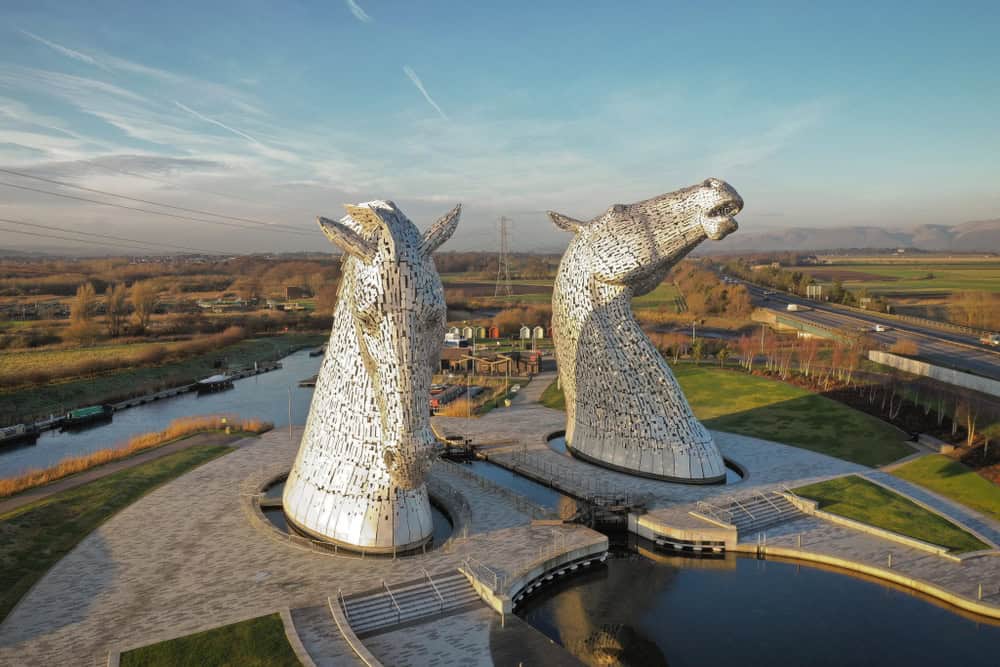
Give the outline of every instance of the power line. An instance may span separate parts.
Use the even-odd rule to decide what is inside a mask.
[[[231,216],[198,209],[187,208],[114,193],[107,191],[85,187],[66,182],[12,170],[0,168],[0,172],[31,179],[102,195],[109,196],[131,201],[202,215],[207,215],[235,221],[239,221],[267,227],[273,227],[300,231],[304,230],[301,228],[277,223],[273,223],[235,216]]]
[[[251,227],[234,223],[200,218],[128,206],[61,193],[0,181],[0,186],[3,186],[79,201],[155,215],[180,219],[241,229],[252,229],[256,231],[268,231],[309,236],[314,236],[304,230],[288,229],[274,229],[270,227]]]
[[[148,248],[143,248],[133,245],[123,244],[105,241],[91,241],[84,239],[78,239],[57,235],[46,234],[35,232],[9,229],[4,231],[8,233],[18,234],[35,237],[56,239],[81,243],[87,243],[105,246],[111,246],[127,248],[134,250],[148,250]]]
[[[218,254],[214,252],[202,249],[185,246],[166,243],[152,242],[145,242],[140,240],[90,232],[81,232],[74,230],[36,223],[32,223],[8,219],[4,218],[0,218],[0,222],[11,224],[64,232],[84,236],[89,236],[120,241],[126,241],[152,247],[162,247],[190,251],[205,254]]]
[[[83,160],[82,162],[92,167],[96,167],[110,172],[160,183],[166,185],[173,187],[179,187],[177,184],[170,181],[145,174],[119,169],[98,163],[96,160]],[[183,189],[208,194],[230,200],[246,201],[235,196],[202,188],[193,187],[189,185],[185,185]]]

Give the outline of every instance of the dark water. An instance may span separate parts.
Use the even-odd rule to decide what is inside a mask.
[[[810,666],[877,665],[881,667],[927,665],[995,666],[1000,664],[1000,626],[970,619],[907,592],[844,574],[786,562],[764,561],[731,555],[716,560],[650,555],[654,560],[632,553],[539,593],[516,610],[522,618],[590,665],[755,665]]]
[[[549,509],[558,509],[567,502],[572,502],[572,499],[556,490],[533,481],[494,464],[484,461],[477,460],[467,464],[475,473],[523,496],[536,504]]]
[[[726,470],[726,477],[725,484],[733,484],[741,482],[743,478],[742,473],[729,461],[725,460]],[[549,438],[547,442],[550,448],[559,453],[568,456],[572,456],[566,446],[565,438],[562,435],[557,437]]]
[[[288,426],[288,392],[291,387],[293,423],[305,423],[313,390],[298,387],[298,382],[317,374],[322,357],[310,357],[306,349],[282,359],[282,369],[236,381],[233,389],[201,396],[194,392],[125,410],[115,414],[112,422],[75,432],[48,431],[42,434],[35,445],[0,449],[0,477],[12,476],[28,468],[47,467],[68,456],[75,456],[122,444],[134,435],[161,430],[177,417],[227,413],[249,418],[260,418],[274,423],[276,427]]]

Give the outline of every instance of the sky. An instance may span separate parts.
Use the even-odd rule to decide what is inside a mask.
[[[615,203],[636,201],[717,176],[731,183],[746,200],[740,228],[945,224],[1000,217],[1000,2],[654,2],[363,0],[136,3],[124,1],[5,0],[0,7],[0,170],[0,244],[0,248],[98,247],[105,236],[229,253],[326,250],[329,243],[316,231],[315,216],[340,217],[345,203],[391,198],[422,228],[461,201],[464,219],[446,249],[497,249],[497,217],[511,218],[513,250],[558,251],[569,239],[543,215],[549,209],[588,219]],[[52,227],[106,235],[87,245],[14,233],[69,235]],[[196,218],[182,219],[54,196],[50,192]],[[134,199],[229,216],[225,218],[168,209]],[[126,195],[127,201],[78,188]]]

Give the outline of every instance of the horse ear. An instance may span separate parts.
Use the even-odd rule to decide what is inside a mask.
[[[556,226],[565,231],[576,233],[587,224],[585,223],[553,211],[547,211],[547,213]]]
[[[461,204],[457,204],[452,210],[442,217],[423,233],[423,238],[421,244],[421,251],[423,255],[429,256],[439,247],[451,237],[458,225],[461,212]]]
[[[372,244],[352,229],[340,222],[328,219],[324,217],[318,217],[317,220],[324,234],[332,242],[344,252],[367,262],[374,258],[375,250]]]

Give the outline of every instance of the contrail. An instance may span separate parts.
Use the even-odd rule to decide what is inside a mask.
[[[444,120],[449,120],[448,116],[443,111],[426,90],[421,80],[412,68],[407,65],[403,67],[405,73],[416,87],[422,94],[426,100],[438,113]]]
[[[181,109],[199,119],[222,128],[255,144],[260,145],[260,142],[253,137],[241,131],[200,113],[175,100],[174,104]]]
[[[367,23],[372,22],[373,19],[359,6],[355,0],[346,0],[346,4],[354,16],[360,21]]]

